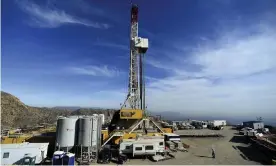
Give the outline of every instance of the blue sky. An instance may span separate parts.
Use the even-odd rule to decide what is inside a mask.
[[[210,0],[206,1],[194,0],[175,0],[170,2],[161,0],[132,0],[139,5],[139,36],[149,38],[150,44],[146,57],[147,99],[148,109],[156,111],[172,111],[181,112],[187,115],[206,115],[211,114],[227,116],[251,116],[276,117],[276,9],[276,1],[272,0]],[[2,89],[18,97],[26,104],[36,106],[72,106],[117,108],[125,99],[127,91],[128,80],[130,5],[130,1],[74,0],[63,1],[57,0],[2,0]]]

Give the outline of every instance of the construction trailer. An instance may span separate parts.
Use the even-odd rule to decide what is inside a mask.
[[[153,155],[163,154],[165,151],[165,147],[164,136],[141,136],[143,137],[139,137],[136,139],[124,139],[120,142],[119,153],[122,154],[135,156],[148,155]]]
[[[46,159],[47,155],[48,147],[49,143],[35,143],[23,142],[25,143],[15,144],[2,144],[1,147],[1,165],[30,165],[39,164],[43,162]]]
[[[133,143],[133,157],[136,156],[140,156],[145,155],[150,156],[154,156],[158,154],[158,150],[160,152],[160,148],[158,143],[151,141],[141,141]],[[161,152],[162,153],[164,153],[165,147]],[[164,147],[164,144],[163,145]]]
[[[220,128],[227,125],[226,120],[214,120],[212,121],[208,121],[208,124],[210,128]]]
[[[256,130],[259,129],[263,129],[264,127],[264,122],[260,121],[246,121],[248,122],[243,122],[243,127],[249,127]]]

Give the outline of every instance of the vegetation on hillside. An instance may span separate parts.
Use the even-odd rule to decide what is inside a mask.
[[[1,123],[2,129],[4,128],[17,127],[29,126],[33,126],[37,125],[41,123],[55,123],[58,116],[81,115],[89,115],[103,113],[107,119],[111,118],[114,112],[114,110],[108,109],[109,110],[97,109],[83,109],[81,108],[75,111],[73,111],[69,109],[60,108],[56,107],[55,108],[37,107],[31,107],[26,105],[22,102],[16,97],[8,93],[1,91]]]

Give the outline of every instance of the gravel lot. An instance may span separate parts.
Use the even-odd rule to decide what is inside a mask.
[[[174,154],[177,157],[174,159],[158,162],[154,162],[147,160],[133,159],[128,162],[124,164],[128,165],[187,165],[192,164],[201,165],[205,165],[203,164],[210,165],[214,164],[231,165],[253,165],[266,164],[268,161],[265,156],[265,155],[244,143],[243,144],[244,139],[242,136],[236,135],[237,131],[231,129],[227,127],[223,130],[219,131],[215,131],[216,132],[221,134],[225,137],[221,138],[183,138],[182,141],[187,144],[190,145],[189,152],[178,152]],[[196,130],[192,131],[186,130],[180,132],[214,132],[214,131],[205,129],[207,130]],[[211,158],[211,148],[213,144],[216,154],[216,159]]]
[[[192,129],[188,130],[178,130],[174,132],[175,134],[182,135],[210,135],[225,134],[225,130],[218,130],[202,129]],[[229,129],[231,129],[227,127],[227,131]]]

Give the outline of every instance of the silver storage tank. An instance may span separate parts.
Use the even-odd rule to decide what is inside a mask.
[[[102,120],[102,124],[105,124],[105,115],[103,114],[99,114],[100,117],[101,115]]]
[[[94,160],[98,158],[98,153],[100,149],[101,145],[101,139],[102,117],[97,115],[83,117],[79,118],[78,123],[78,137],[76,154],[78,158],[78,160],[83,161],[90,161]]]
[[[101,140],[99,139],[99,135],[101,135],[101,123],[102,121],[101,116],[95,115],[88,117],[83,117],[79,119],[78,138],[78,146],[88,147],[91,146],[96,146]]]
[[[100,140],[98,140],[98,133],[99,135],[98,131],[101,130],[101,126],[98,124],[99,120],[99,116],[98,115],[94,115],[92,118],[92,122],[93,120],[92,125],[92,146],[96,146]]]
[[[76,120],[77,122],[78,118],[70,118],[62,117],[57,120],[56,142],[56,146],[62,150],[67,151],[71,150],[73,147],[75,143],[75,138]]]
[[[83,117],[79,119],[79,123],[78,136],[78,145],[80,146],[84,146],[89,147],[87,146],[92,146],[91,140],[92,136],[92,120],[94,120],[90,117]]]

